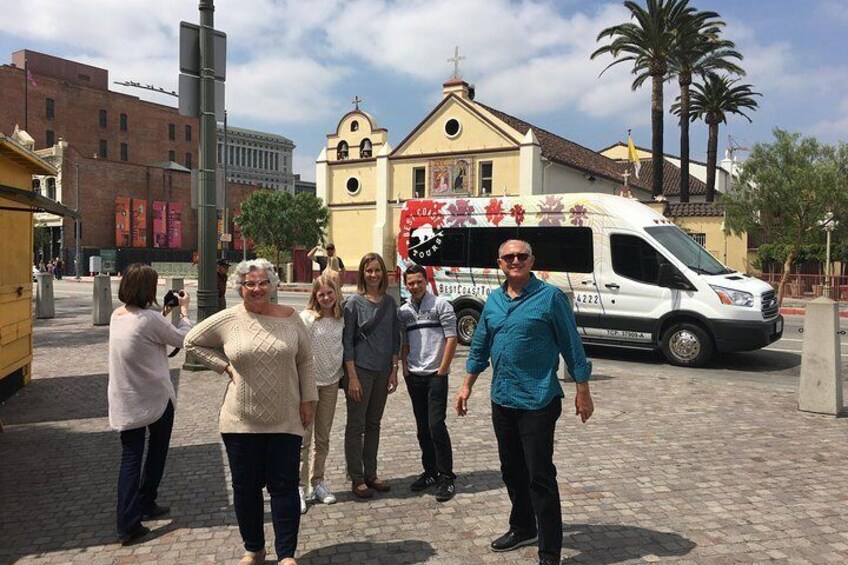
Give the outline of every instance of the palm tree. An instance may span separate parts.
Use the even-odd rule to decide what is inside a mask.
[[[645,9],[633,0],[626,0],[623,5],[630,11],[632,21],[604,29],[598,34],[596,42],[609,37],[610,43],[599,48],[590,55],[592,59],[602,54],[610,54],[615,60],[607,66],[601,74],[614,65],[631,60],[635,77],[631,89],[636,90],[650,77],[652,81],[652,93],[651,112],[652,134],[653,192],[654,197],[661,195],[663,191],[663,84],[668,74],[678,35],[685,21],[694,16],[697,10],[687,5],[689,0],[647,0]]]
[[[682,115],[689,116],[690,90],[693,74],[701,74],[721,70],[743,76],[745,71],[729,59],[742,60],[742,55],[736,51],[734,43],[720,38],[721,29],[726,25],[718,19],[719,15],[714,12],[697,12],[692,14],[682,22],[669,63],[670,74],[676,75],[680,89],[679,101]],[[689,120],[680,118],[680,202],[689,202]]]
[[[736,85],[739,80],[709,72],[703,79],[703,84],[694,82],[689,109],[689,120],[703,119],[708,128],[707,171],[707,189],[706,200],[710,202],[714,201],[717,157],[718,133],[720,123],[726,123],[728,114],[743,115],[750,123],[751,119],[744,110],[755,110],[759,104],[754,98],[762,94],[752,90],[752,85],[746,84]],[[672,107],[672,112],[682,117],[682,105],[679,97]]]

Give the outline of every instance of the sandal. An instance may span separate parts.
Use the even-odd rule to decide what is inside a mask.
[[[391,491],[391,487],[388,483],[377,477],[376,477],[371,480],[366,480],[365,483],[367,486],[376,491],[382,493]]]
[[[358,483],[354,482],[352,485],[352,490],[353,494],[360,498],[373,498],[373,492],[366,483],[362,482]]]
[[[264,565],[265,562],[266,552],[265,550],[261,550],[254,552],[246,551],[244,556],[242,558],[238,563],[238,565]]]

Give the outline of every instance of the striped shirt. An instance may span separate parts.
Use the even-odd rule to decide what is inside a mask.
[[[586,358],[576,325],[572,309],[565,294],[557,288],[538,279],[531,273],[530,280],[519,296],[513,299],[506,293],[506,283],[488,297],[470,347],[466,368],[469,373],[478,374],[488,368],[490,355],[493,368],[491,398],[494,403],[509,408],[536,410],[547,406],[554,398],[564,396],[557,376],[560,353],[565,360],[569,373],[574,382],[584,382],[590,379],[592,366]]]
[[[410,346],[407,361],[410,373],[425,375],[437,373],[442,361],[447,338],[456,336],[456,318],[453,308],[447,300],[426,292],[419,305],[412,298],[400,307],[399,316],[402,329],[402,344]]]

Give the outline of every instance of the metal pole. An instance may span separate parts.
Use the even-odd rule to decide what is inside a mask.
[[[80,241],[81,232],[80,217],[80,193],[79,170],[79,162],[75,162],[75,171],[76,175],[75,190],[75,198],[77,217],[75,221],[75,279],[80,281],[80,274],[82,265]]]
[[[216,135],[217,123],[215,118],[214,37],[214,11],[213,0],[199,0],[200,28],[199,34],[201,75],[200,82],[200,132],[198,170],[198,245],[199,262],[198,266],[197,318],[200,322],[218,312],[218,301],[215,275],[217,222],[216,203]],[[184,365],[186,370],[206,370],[196,359],[188,356]]]
[[[832,226],[828,225],[826,228],[826,277],[823,289],[823,295],[829,298],[832,298],[831,285],[831,240]]]
[[[222,157],[223,163],[223,214],[223,233],[229,233],[229,229],[227,199],[227,186],[228,176],[227,172],[228,166],[228,136],[227,111],[225,108],[224,113],[224,132]],[[221,259],[226,258],[226,252],[228,248],[229,242],[221,241]]]

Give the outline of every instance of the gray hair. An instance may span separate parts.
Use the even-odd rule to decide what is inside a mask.
[[[237,264],[229,279],[229,283],[231,287],[239,288],[245,280],[248,273],[257,270],[264,270],[273,288],[276,288],[279,283],[279,278],[275,271],[271,262],[263,258],[243,261]]]
[[[500,258],[502,254],[503,249],[507,244],[514,243],[518,243],[523,244],[526,248],[529,255],[533,256],[533,252],[532,247],[529,243],[523,240],[515,239],[512,239],[505,241],[499,246],[498,253],[498,258]]]

